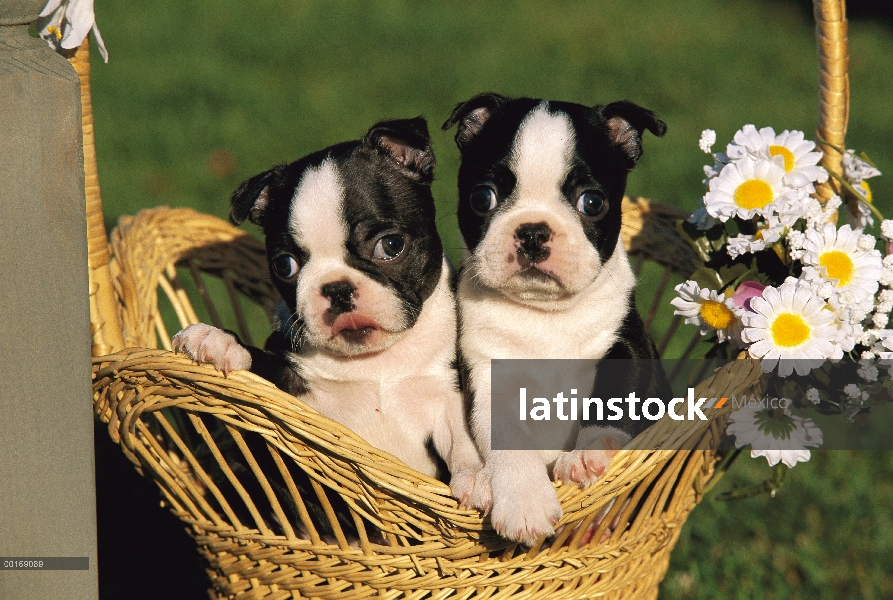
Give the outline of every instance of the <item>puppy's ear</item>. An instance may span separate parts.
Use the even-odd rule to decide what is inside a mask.
[[[242,183],[231,196],[231,203],[230,222],[236,225],[240,225],[247,219],[260,226],[264,226],[264,216],[269,205],[271,188],[280,182],[286,166],[278,166],[253,177]]]
[[[435,158],[431,145],[431,141],[425,119],[421,117],[410,119],[404,119],[381,122],[373,126],[367,133],[363,141],[366,146],[382,152],[395,162],[406,175],[423,183],[430,183],[433,179]]]
[[[458,123],[458,127],[455,139],[458,147],[462,150],[482,129],[484,125],[497,110],[510,99],[495,93],[482,93],[456,106],[451,115],[443,125],[442,129],[447,130]]]
[[[600,113],[600,119],[604,122],[609,139],[622,156],[628,169],[632,169],[643,153],[642,144],[642,134],[646,129],[656,136],[662,137],[666,130],[666,124],[655,116],[653,112],[628,101],[619,101],[594,109]]]

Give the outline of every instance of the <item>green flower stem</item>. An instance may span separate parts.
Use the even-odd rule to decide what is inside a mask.
[[[849,192],[857,199],[865,204],[877,218],[883,221],[885,218],[873,204],[866,201],[864,197],[848,182],[844,178],[837,174],[830,171],[828,171],[829,175],[837,181]]]
[[[772,477],[755,486],[733,490],[729,492],[725,492],[715,497],[716,501],[725,501],[738,500],[750,498],[760,495],[764,493],[768,493],[774,498],[775,492],[782,487],[786,475],[789,468],[780,462],[773,467],[773,472]]]

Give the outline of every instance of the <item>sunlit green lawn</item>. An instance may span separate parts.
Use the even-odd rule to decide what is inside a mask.
[[[808,14],[786,2],[684,0],[679,2],[401,2],[157,0],[149,3],[106,0],[96,3],[97,19],[111,57],[107,66],[93,53],[93,93],[100,175],[107,222],[155,205],[190,206],[225,218],[231,191],[247,177],[333,143],[359,137],[377,119],[421,115],[428,117],[438,160],[438,178],[433,187],[439,208],[439,226],[453,259],[460,255],[454,215],[457,154],[451,133],[439,130],[455,103],[486,90],[595,104],[628,98],[655,111],[670,127],[664,139],[645,138],[645,155],[630,180],[628,192],[693,209],[702,192],[702,167],[707,158],[696,146],[701,129],[716,129],[721,147],[743,123],[813,132],[817,107],[817,73],[813,25]],[[780,494],[727,504],[707,499],[693,514],[683,532],[661,595],[666,598],[893,598],[893,458],[890,454],[827,452],[794,469]],[[866,151],[882,171],[893,173],[893,59],[893,31],[889,25],[854,20],[851,27],[852,104],[848,146]],[[760,481],[770,473],[764,464],[743,457],[717,489]],[[871,181],[880,210],[893,215],[893,176]]]

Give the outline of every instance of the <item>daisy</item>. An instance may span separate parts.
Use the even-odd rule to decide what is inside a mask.
[[[830,305],[829,307],[835,315],[834,325],[837,329],[837,335],[834,341],[834,349],[830,357],[833,360],[839,360],[843,358],[844,353],[852,351],[861,338],[864,331],[861,324],[862,319],[855,315],[854,311],[849,308],[845,308],[840,306]]]
[[[790,186],[808,188],[810,192],[815,191],[811,184],[815,182],[824,183],[828,178],[828,172],[818,164],[822,157],[822,153],[813,151],[816,143],[804,139],[803,132],[785,130],[773,138],[767,148],[769,155],[779,162],[785,170],[785,183]]]
[[[811,454],[807,447],[820,447],[823,441],[822,432],[811,419],[792,414],[789,408],[769,409],[760,408],[758,403],[748,404],[730,415],[727,433],[735,436],[735,447],[740,448],[751,444],[751,457],[764,456],[771,467],[781,461],[789,467],[810,460]]]
[[[795,369],[799,375],[806,375],[834,354],[839,329],[834,325],[835,316],[833,311],[825,309],[827,305],[807,284],[789,276],[779,288],[767,287],[763,290],[762,297],[750,299],[750,311],[742,313],[743,329],[741,336],[743,341],[751,344],[748,350],[751,357],[761,359],[764,372],[771,372],[778,366],[779,375],[786,378]]]
[[[849,221],[854,229],[863,229],[867,226],[873,226],[874,220],[871,215],[871,211],[868,206],[873,200],[871,189],[866,179],[882,175],[880,171],[863,160],[856,157],[853,150],[849,150],[843,157],[842,165],[844,178],[862,196],[856,205],[857,215],[852,210],[848,211]]]
[[[807,230],[806,237],[805,252],[802,259],[804,264],[803,276],[804,280],[817,280],[831,283],[830,294],[839,297],[842,304],[858,303],[873,296],[878,291],[878,282],[882,275],[883,265],[880,252],[874,249],[864,250],[859,248],[860,233],[845,225],[838,230],[833,224],[827,223],[820,229]]]
[[[708,213],[724,222],[734,215],[744,219],[770,214],[785,197],[788,192],[783,183],[784,169],[777,164],[767,160],[752,160],[747,156],[735,162],[726,165],[717,176],[709,181],[709,191],[705,195],[703,201]]]
[[[751,236],[741,234],[737,236],[729,237],[727,243],[727,251],[731,258],[735,258],[740,255],[747,253],[754,253],[762,250],[779,240],[784,230],[784,226],[777,225],[773,227],[770,223],[763,223],[755,235]]]
[[[866,201],[858,200],[854,206],[848,203],[846,213],[847,217],[847,221],[853,230],[860,232],[866,228],[874,226],[875,222],[870,209]],[[868,186],[867,181],[854,188],[861,193]],[[869,189],[866,197],[870,203],[871,194]]]
[[[866,179],[882,175],[880,171],[863,160],[856,157],[853,150],[849,150],[843,156],[842,164],[844,171],[844,178],[856,188]]]
[[[734,343],[740,338],[740,329],[741,325],[740,316],[741,310],[735,306],[732,298],[709,289],[702,288],[695,282],[690,280],[678,285],[674,289],[680,295],[671,301],[672,305],[676,307],[674,314],[684,316],[687,324],[699,325],[701,336],[715,331],[719,342],[730,341]]]
[[[775,137],[774,130],[768,127],[758,131],[755,126],[751,124],[747,124],[734,134],[733,142],[727,145],[726,154],[730,160],[735,161],[747,157],[754,159],[767,158],[769,145],[773,142]]]

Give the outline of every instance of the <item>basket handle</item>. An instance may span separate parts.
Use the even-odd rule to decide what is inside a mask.
[[[849,61],[848,24],[846,17],[844,0],[813,0],[819,71],[819,109],[816,133],[817,140],[823,140],[839,148],[845,148],[845,137],[849,115],[849,84],[848,75]],[[842,175],[842,153],[826,145],[822,147],[823,154],[822,165],[837,175]],[[830,177],[827,183],[816,185],[817,198],[823,203],[835,194],[840,194],[840,185]]]
[[[89,35],[69,59],[80,80],[80,87],[86,203],[90,306],[91,333],[93,337],[92,356],[106,355],[125,348],[124,344],[115,296],[109,266],[110,259],[99,185],[95,147],[90,82]]]

